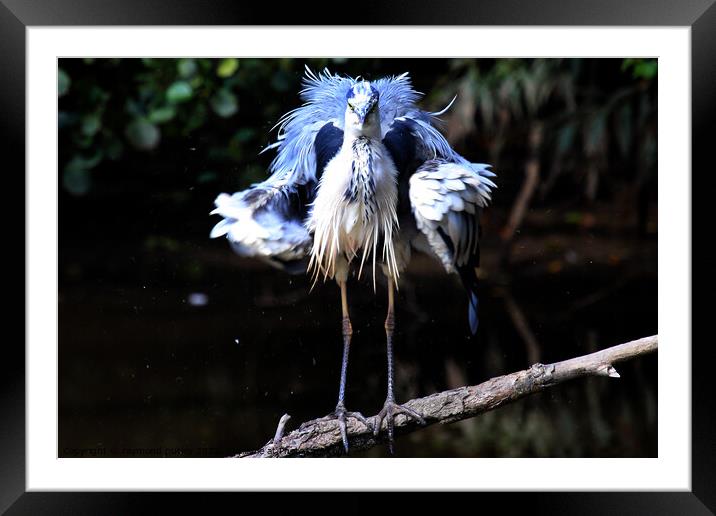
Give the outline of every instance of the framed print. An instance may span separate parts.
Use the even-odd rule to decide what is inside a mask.
[[[574,510],[699,514],[714,510],[713,455],[707,347],[691,337],[691,170],[707,169],[707,129],[713,128],[716,14],[712,2],[606,3],[456,3],[437,9],[425,2],[369,4],[353,26],[322,11],[310,19],[295,6],[241,8],[228,2],[137,3],[3,2],[0,9],[5,77],[2,97],[9,169],[25,193],[26,342],[8,341],[3,397],[2,508],[12,514],[34,513],[61,504],[97,512],[136,499],[133,491],[531,491],[507,504],[542,502]],[[65,491],[128,491],[125,495],[58,494]]]

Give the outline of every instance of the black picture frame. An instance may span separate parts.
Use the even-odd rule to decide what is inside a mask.
[[[3,148],[7,190],[16,198],[24,199],[25,146],[25,32],[28,27],[76,25],[345,25],[347,21],[362,25],[524,25],[583,26],[598,25],[687,26],[691,28],[692,114],[692,177],[714,171],[709,151],[716,123],[716,0],[577,0],[571,2],[503,0],[480,1],[456,0],[442,5],[428,0],[396,1],[361,0],[360,16],[350,20],[336,4],[320,5],[301,3],[245,3],[223,0],[125,0],[121,1],[71,0],[0,0],[0,67],[2,71],[0,105]],[[500,504],[502,512],[526,506],[530,512],[601,514],[708,514],[716,511],[716,457],[713,388],[698,388],[711,385],[710,342],[693,339],[692,354],[692,492],[604,493],[535,493],[520,495],[510,493],[483,495]],[[8,510],[7,514],[92,514],[141,512],[148,509],[146,493],[27,493],[25,487],[25,340],[7,338],[3,344],[0,407],[0,511]],[[4,219],[23,236],[9,234],[16,250],[10,259],[25,272],[25,226],[9,215]],[[191,495],[191,499],[206,508],[207,495]],[[169,511],[169,495],[160,495],[164,513]],[[14,309],[24,310],[25,303],[13,300]],[[187,496],[182,496],[178,502],[187,509]],[[690,171],[675,171],[678,180]],[[243,497],[242,505],[250,503]]]

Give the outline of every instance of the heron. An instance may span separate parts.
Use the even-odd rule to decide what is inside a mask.
[[[381,78],[374,81],[331,73],[327,68],[317,74],[306,67],[301,95],[304,104],[282,116],[274,128],[279,130],[276,140],[262,151],[277,150],[267,179],[239,192],[218,194],[212,214],[223,216],[210,233],[212,238],[225,236],[236,254],[265,260],[273,266],[292,273],[309,273],[315,281],[334,279],[340,290],[343,350],[337,406],[328,417],[337,419],[343,446],[348,453],[347,419],[359,420],[378,436],[385,420],[389,450],[394,453],[394,418],[400,413],[425,425],[423,416],[395,401],[394,384],[395,291],[414,250],[436,257],[447,273],[457,273],[468,294],[468,324],[473,335],[478,327],[477,269],[480,257],[481,213],[491,200],[494,173],[486,163],[472,163],[456,152],[439,130],[439,116],[450,110],[455,98],[442,111],[428,112],[417,107],[423,94],[414,89],[408,73]],[[360,412],[347,411],[345,402],[348,362],[353,331],[350,318],[347,284],[351,274],[359,279],[370,268],[376,292],[376,266],[387,281],[388,305],[385,326],[387,361],[387,396],[372,426]]]

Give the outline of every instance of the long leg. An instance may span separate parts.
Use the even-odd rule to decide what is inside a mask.
[[[352,333],[352,327],[348,310],[347,295],[347,288],[346,281],[340,281],[339,285],[341,293],[342,317],[343,352],[338,400],[338,406],[344,406],[345,391],[347,376],[347,370]]]
[[[394,416],[401,413],[407,416],[418,420],[421,424],[425,424],[424,419],[416,412],[408,408],[395,403],[394,390],[394,367],[393,344],[393,337],[395,325],[394,304],[394,286],[392,278],[388,277],[388,309],[385,324],[388,372],[387,395],[383,408],[378,415],[374,431],[375,435],[378,435],[384,418],[387,425],[389,449],[392,455],[394,452]]]
[[[345,408],[345,392],[347,376],[347,371],[350,347],[352,335],[352,327],[349,315],[347,297],[347,289],[346,280],[338,280],[341,292],[342,316],[343,354],[338,398],[338,402],[334,414],[338,422],[345,451],[347,453],[349,448],[348,443],[346,417],[352,417],[357,419],[370,428],[368,421],[358,412],[347,412]]]

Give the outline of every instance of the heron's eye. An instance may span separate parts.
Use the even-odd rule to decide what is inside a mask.
[[[355,111],[355,109],[353,105],[349,103],[348,106],[349,107],[351,111]]]

